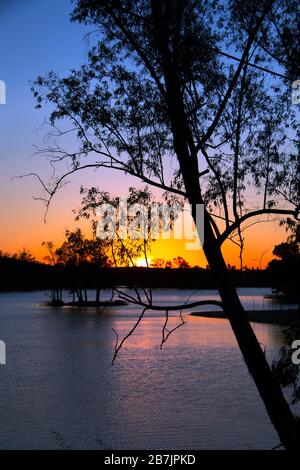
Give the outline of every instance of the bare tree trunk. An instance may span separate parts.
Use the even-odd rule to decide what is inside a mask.
[[[96,290],[96,304],[99,304],[100,300],[100,290],[98,287]]]
[[[285,399],[280,386],[274,377],[263,352],[247,318],[245,312],[234,287],[230,281],[227,269],[220,248],[216,242],[208,220],[205,226],[205,230],[204,251],[214,278],[217,280],[218,288],[224,307],[224,310],[228,318],[235,336],[248,368],[267,410],[269,416],[279,436],[281,442],[286,449],[299,449],[300,427],[293,415]]]
[[[281,442],[286,449],[298,449],[300,434],[299,423],[295,420],[279,384],[275,379],[258,341],[247,318],[234,286],[230,281],[226,264],[222,255],[220,245],[215,236],[210,223],[209,214],[205,212],[205,236],[203,249],[224,306],[224,310],[227,316],[249,371],[252,376],[272,422],[279,436]],[[196,204],[203,204],[198,174],[197,154],[194,150],[193,140],[186,119],[176,66],[165,60],[165,76],[169,113],[174,141],[174,147],[180,166],[189,202],[192,206],[194,220],[196,225]],[[162,57],[168,57],[167,53],[163,50]],[[165,40],[161,38],[161,44]]]
[[[80,289],[77,290],[77,295],[79,303],[82,303],[83,301],[82,290]]]

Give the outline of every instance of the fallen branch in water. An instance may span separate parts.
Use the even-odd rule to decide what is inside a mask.
[[[152,301],[152,295],[146,295],[148,303],[142,300],[142,298],[136,288],[135,290],[137,297],[135,297],[116,288],[114,289],[118,294],[120,299],[132,304],[143,307],[143,309],[137,320],[132,328],[124,338],[120,342],[118,333],[113,327],[112,330],[116,336],[116,340],[114,354],[112,361],[112,365],[114,365],[117,356],[125,341],[131,336],[143,318],[146,311],[148,310],[161,311],[165,311],[165,321],[162,330],[162,340],[159,348],[162,349],[163,345],[172,333],[186,323],[183,318],[182,313],[183,310],[200,306],[209,305],[217,306],[223,308],[222,302],[214,300],[204,300],[176,305],[154,305]],[[180,311],[179,317],[180,315],[181,322],[172,329],[168,330],[169,311],[172,311]],[[191,296],[187,299],[189,300]]]

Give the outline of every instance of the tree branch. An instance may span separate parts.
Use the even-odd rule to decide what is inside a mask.
[[[168,339],[171,334],[186,323],[183,318],[182,313],[182,311],[181,310],[179,315],[182,322],[170,330],[168,330],[167,325],[168,327],[169,314],[168,310],[166,310],[165,321],[162,332],[162,340],[160,345],[160,349],[162,349],[163,345]]]
[[[219,240],[221,244],[226,240],[231,233],[237,229],[238,229],[239,224],[240,225],[246,220],[252,217],[254,217],[267,214],[288,215],[292,215],[296,220],[298,220],[299,210],[293,211],[294,210],[274,209],[261,209],[259,210],[258,210],[247,213],[240,217],[238,221],[234,221],[221,235],[220,239]]]
[[[288,77],[287,76],[269,69],[265,67],[260,66],[249,61],[246,61],[245,64],[246,65],[259,70],[270,74],[278,77],[287,79]],[[238,62],[240,62],[242,59],[233,55],[227,53],[216,48],[211,48],[211,49],[219,54]],[[259,46],[263,48],[263,47],[260,42],[258,42],[255,38],[255,41]],[[272,56],[275,60],[279,61],[279,59],[274,56]],[[265,49],[264,50],[271,56],[270,52]]]
[[[21,176],[17,176],[17,178],[22,178],[30,176],[36,177],[42,186],[45,191],[49,196],[48,199],[40,198],[44,201],[46,205],[46,209],[44,217],[44,221],[46,221],[48,211],[53,198],[65,179],[76,172],[81,170],[94,168],[95,169],[104,168],[108,168],[117,170],[122,171],[131,175],[137,178],[150,185],[154,186],[163,190],[169,192],[179,195],[186,198],[186,192],[167,186],[164,184],[154,181],[143,175],[138,174],[128,168],[122,168],[107,162],[102,162],[100,163],[96,163],[83,165],[75,168],[65,173],[57,180],[52,189],[48,188],[45,183],[38,174],[32,172]],[[122,164],[120,161],[119,163],[121,166]]]
[[[155,70],[150,61],[146,55],[143,51],[139,43],[135,39],[129,30],[125,28],[124,24],[114,12],[112,7],[110,8],[105,1],[103,6],[107,13],[111,17],[122,33],[129,42],[132,47],[137,53],[147,69],[154,80],[163,98],[166,99],[166,92]]]
[[[252,31],[249,35],[245,48],[236,71],[229,85],[226,93],[220,105],[216,115],[213,121],[204,135],[196,147],[196,151],[200,150],[206,142],[212,135],[219,122],[220,119],[226,106],[236,85],[244,65],[245,65],[250,49],[254,41],[256,35],[259,29],[267,14],[272,7],[273,1],[268,1],[263,13]]]
[[[206,151],[202,146],[201,150],[209,167],[213,173],[214,174],[219,186],[221,193],[223,203],[225,219],[226,227],[229,227],[229,215],[226,197],[226,195],[220,176],[215,168],[212,164],[208,155]]]
[[[124,343],[133,333],[141,321],[147,309],[147,307],[145,307],[142,311],[138,319],[132,328],[124,338],[119,342],[119,336],[116,330],[113,327],[112,329],[116,336],[116,341],[114,355],[112,360],[112,364],[113,366],[116,359],[118,353],[122,347]]]
[[[209,300],[197,301],[190,303],[183,304],[177,305],[158,305],[148,304],[142,301],[142,302],[132,298],[132,297],[115,289],[119,293],[119,297],[124,300],[126,300],[130,303],[134,304],[139,305],[150,310],[159,311],[166,311],[164,310],[175,311],[181,310],[207,305],[213,305],[218,307],[223,308],[223,305],[221,301]]]

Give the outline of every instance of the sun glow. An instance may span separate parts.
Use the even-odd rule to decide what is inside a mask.
[[[151,267],[151,265],[152,259],[148,257],[147,259],[144,257],[139,257],[141,258],[137,258],[136,263],[135,263],[137,267]]]

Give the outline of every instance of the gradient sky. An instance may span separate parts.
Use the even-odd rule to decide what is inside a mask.
[[[52,240],[58,243],[62,240],[65,229],[75,227],[72,210],[79,205],[79,188],[81,184],[88,186],[96,185],[114,194],[126,194],[129,185],[138,185],[137,179],[108,171],[82,173],[73,178],[70,184],[57,195],[50,209],[46,225],[43,221],[44,209],[41,202],[34,200],[32,196],[42,196],[41,190],[38,184],[33,178],[17,179],[13,177],[34,171],[47,178],[50,173],[49,164],[40,157],[33,157],[34,145],[43,146],[43,138],[48,129],[44,123],[47,119],[47,109],[35,110],[29,82],[52,68],[61,76],[67,73],[70,68],[76,68],[85,60],[88,44],[84,36],[91,29],[68,21],[73,4],[68,0],[0,0],[0,47],[1,51],[0,72],[0,80],[6,81],[7,93],[7,104],[0,107],[0,250],[12,253],[25,247],[31,250],[40,259],[46,254],[41,246],[42,240]],[[264,266],[272,257],[272,249],[275,244],[285,239],[285,231],[276,223],[262,223],[256,225],[247,232],[245,251],[245,263],[249,266]],[[191,264],[206,265],[203,255],[199,252],[191,251],[186,252],[183,241],[159,241],[154,244],[152,257],[172,258],[179,255],[184,256]],[[232,264],[238,263],[238,249],[229,242],[224,248],[226,261]]]

